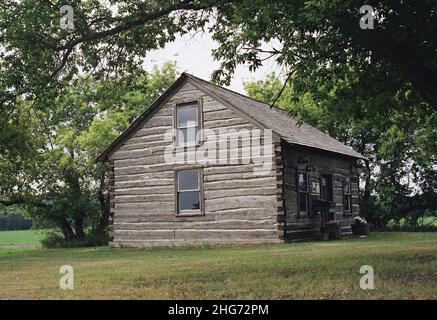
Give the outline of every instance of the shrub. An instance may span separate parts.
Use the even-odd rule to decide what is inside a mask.
[[[103,246],[108,244],[108,236],[104,234],[96,234],[91,232],[87,232],[83,240],[69,240],[67,241],[59,231],[52,229],[47,231],[44,237],[41,241],[42,246],[45,248],[63,248],[84,247]]]
[[[413,224],[407,219],[403,218],[397,221],[392,219],[387,223],[386,228],[387,231],[401,231],[406,232],[410,231],[437,232],[437,216],[424,216],[417,219],[417,223]]]

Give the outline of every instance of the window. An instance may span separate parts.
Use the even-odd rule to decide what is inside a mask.
[[[298,175],[298,211],[299,215],[308,213],[309,200],[308,183],[308,174],[304,172],[298,172],[297,177]]]
[[[332,176],[328,174],[322,174],[321,177],[321,182],[320,195],[321,199],[329,201],[333,201],[333,193]]]
[[[179,171],[176,173],[177,195],[177,213],[182,214],[193,214],[191,213],[197,214],[201,213],[201,200],[202,198],[200,185],[201,183],[200,170],[187,170],[185,171]]]
[[[345,177],[343,180],[342,186],[343,192],[343,210],[345,214],[347,213],[351,213],[352,211],[352,207],[351,188],[351,182],[349,177]]]
[[[318,194],[316,195],[320,194],[320,181],[316,180],[312,180],[311,183],[311,193],[314,194]]]
[[[176,125],[177,137],[176,139],[177,145],[187,145],[194,144],[199,141],[199,137],[198,137],[200,129],[199,110],[197,102],[193,102],[189,103],[180,104],[176,105]]]

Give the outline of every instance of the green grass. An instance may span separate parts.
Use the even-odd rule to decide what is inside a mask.
[[[20,230],[18,231],[0,231],[0,246],[21,245],[38,245],[43,236],[42,230]]]
[[[328,242],[224,247],[204,247],[135,249],[93,248],[63,249],[0,250],[0,299],[91,299],[303,299],[437,299],[437,233],[375,233],[368,237]],[[359,270],[362,265],[372,265],[375,272],[375,289],[366,291],[359,288]],[[74,290],[65,291],[59,288],[59,267],[67,264],[74,267]]]

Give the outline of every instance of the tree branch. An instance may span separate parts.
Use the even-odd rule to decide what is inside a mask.
[[[113,28],[99,32],[93,32],[86,34],[82,35],[81,37],[66,44],[55,48],[55,51],[60,51],[70,49],[76,46],[81,43],[102,39],[110,36],[118,34],[122,32],[130,29],[144,24],[149,21],[153,21],[171,13],[174,11],[183,10],[198,10],[207,9],[210,7],[206,5],[197,4],[192,1],[181,1],[167,8],[163,9],[159,9],[148,13],[144,13],[135,19],[132,20],[132,17],[129,17],[123,22],[119,25]]]
[[[273,102],[270,106],[270,108],[273,108],[285,89],[286,86],[291,78],[291,77],[296,71],[297,70],[293,70],[289,72],[285,81],[281,89]]]

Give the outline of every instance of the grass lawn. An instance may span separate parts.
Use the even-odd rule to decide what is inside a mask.
[[[230,247],[164,248],[140,249],[89,248],[67,249],[0,250],[0,299],[47,299],[110,298],[127,299],[296,299],[437,299],[437,233],[374,233],[369,237],[327,242],[321,242]],[[365,290],[359,288],[359,270],[362,265],[372,265],[375,272],[375,290]],[[74,267],[74,290],[60,290],[59,285],[59,267],[67,264]]]
[[[17,231],[0,231],[0,247],[3,246],[30,245],[39,246],[39,243],[43,236],[42,230],[19,230]]]

